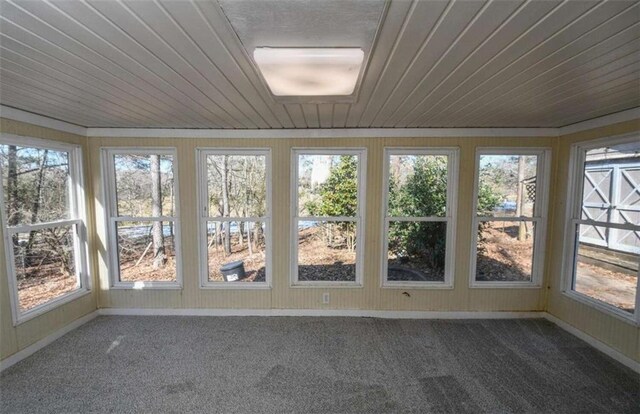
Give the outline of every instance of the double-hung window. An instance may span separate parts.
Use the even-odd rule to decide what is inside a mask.
[[[575,298],[622,317],[640,322],[638,289],[640,253],[640,141],[637,134],[577,144],[572,147],[571,171],[568,210],[566,263],[564,291]]]
[[[384,211],[382,280],[383,286],[444,287],[451,287],[453,277],[456,198],[457,164],[458,149],[386,148],[384,159]]]
[[[488,148],[476,150],[476,177],[474,195],[474,216],[472,230],[473,241],[471,259],[471,286],[480,287],[539,287],[542,283],[548,190],[550,150],[544,149],[499,149]]]
[[[121,148],[104,148],[103,153],[103,166],[108,239],[111,270],[112,286],[123,288],[176,288],[181,286],[180,226],[178,209],[178,191],[176,169],[176,151],[172,148],[149,148],[145,150]]]
[[[364,214],[364,168],[366,164],[366,149],[293,149],[292,156],[292,237],[293,242],[292,263],[292,284],[300,286],[360,286],[362,282],[362,274],[363,234],[362,221]]]
[[[0,208],[4,230],[4,241],[14,325],[22,322],[81,295],[89,290],[84,199],[80,147],[73,145],[14,136],[4,135],[0,139],[0,173],[2,184],[0,192]]]
[[[271,158],[269,149],[198,149],[199,217],[200,235],[201,287],[223,287],[228,288],[269,287],[271,279],[270,268],[271,234],[270,208]]]

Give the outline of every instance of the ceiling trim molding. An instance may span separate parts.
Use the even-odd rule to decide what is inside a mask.
[[[567,135],[587,130],[606,126],[618,123],[636,120],[640,121],[640,106],[623,111],[584,121],[558,128],[560,136]]]
[[[0,105],[0,117],[16,121],[27,123],[46,128],[54,129],[58,131],[70,133],[82,136],[87,136],[87,128],[82,126],[55,119],[49,117],[18,109],[10,107],[4,105]]]
[[[165,138],[217,138],[222,139],[241,138],[389,138],[412,137],[416,138],[429,137],[553,137],[558,135],[556,128],[396,128],[355,128],[321,129],[264,129],[244,130],[222,129],[173,129],[151,128],[88,128],[87,137],[124,137]]]
[[[176,138],[205,138],[220,139],[243,138],[361,138],[437,138],[460,137],[557,137],[627,121],[640,120],[640,107],[627,110],[558,128],[358,128],[310,129],[207,129],[173,128],[99,128],[85,127],[7,106],[0,105],[0,117],[87,137]]]

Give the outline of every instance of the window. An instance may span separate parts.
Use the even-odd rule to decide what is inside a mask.
[[[640,259],[640,140],[634,135],[576,145],[572,149],[572,161],[573,175],[571,185],[568,219],[568,250],[565,256],[572,259],[567,262],[565,291],[574,297],[628,319],[635,319],[640,322],[637,310],[638,302],[638,270]]]
[[[230,287],[234,288],[270,286],[270,234],[271,230],[270,211],[270,150],[232,149],[218,150],[198,149],[200,217],[201,287]]]
[[[358,286],[362,284],[362,218],[364,214],[364,165],[366,165],[366,151],[362,149],[293,149],[293,164],[292,180],[293,189],[292,216],[292,237],[293,243],[292,266],[293,284],[307,286]]]
[[[457,149],[402,149],[386,148],[385,152],[384,223],[383,232],[383,286],[452,287],[453,269],[456,199]]]
[[[471,285],[477,287],[539,287],[542,281],[543,259],[546,225],[549,150],[529,149],[478,149],[476,160],[476,178],[474,194],[474,205],[473,236],[476,241],[472,246],[471,265]]]
[[[114,287],[131,288],[174,288],[180,286],[180,231],[175,153],[175,149],[105,149],[103,153],[105,170],[105,182],[110,250],[112,283]]]
[[[89,288],[84,201],[82,182],[81,151],[78,146],[21,137],[3,135],[0,139],[0,172],[2,187],[0,193],[2,224],[5,229],[5,249],[14,324],[20,323],[88,292]]]

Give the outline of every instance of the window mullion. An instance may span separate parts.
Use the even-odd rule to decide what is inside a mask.
[[[160,216],[156,217],[150,216],[144,216],[140,217],[134,216],[116,216],[111,219],[116,222],[147,222],[166,221],[173,222],[177,220],[177,218],[173,216]]]
[[[79,224],[83,221],[80,219],[70,219],[68,220],[63,220],[52,222],[41,223],[24,225],[12,227],[7,227],[6,230],[8,234],[27,233],[32,231],[36,231],[51,228],[61,227]]]

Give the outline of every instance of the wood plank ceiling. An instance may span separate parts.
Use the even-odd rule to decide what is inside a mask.
[[[460,1],[390,0],[380,23],[358,94],[354,103],[278,103],[268,92],[250,58],[252,50],[246,50],[217,1],[150,1],[3,0],[0,4],[0,102],[5,105],[88,127],[244,128],[447,127],[557,127],[640,106],[640,1],[523,1]],[[327,24],[326,36],[313,36],[318,46],[333,46],[331,25],[342,13],[337,1],[315,9],[314,28]],[[282,14],[264,13],[266,23],[274,22],[269,37],[293,45],[292,33],[276,25]],[[305,1],[271,0],[286,3],[286,19],[310,19]]]

